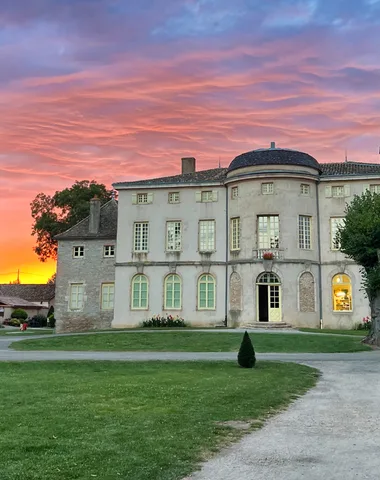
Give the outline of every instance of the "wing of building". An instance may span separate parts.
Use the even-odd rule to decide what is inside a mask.
[[[178,315],[190,324],[198,326],[226,325],[230,326],[260,324],[270,322],[295,326],[319,327],[321,320],[326,328],[351,328],[369,313],[368,301],[361,290],[361,277],[359,267],[340,253],[336,234],[338,226],[344,221],[345,204],[368,189],[380,193],[380,165],[354,162],[319,164],[315,158],[303,152],[277,148],[272,143],[271,148],[256,150],[238,155],[228,167],[197,171],[195,158],[182,158],[182,173],[174,176],[130,182],[115,183],[114,187],[118,192],[118,203],[114,200],[101,207],[96,199],[92,201],[90,217],[58,237],[59,242],[55,305],[58,331],[110,327],[134,327],[154,315]]]

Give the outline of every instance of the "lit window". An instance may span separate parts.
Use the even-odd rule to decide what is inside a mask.
[[[338,274],[333,277],[332,282],[333,309],[335,311],[352,311],[352,290],[351,281],[349,276],[345,274]]]
[[[114,257],[115,253],[115,246],[113,245],[104,245],[104,252],[103,250],[104,257]]]
[[[209,274],[204,274],[199,278],[198,285],[198,310],[215,310],[215,280],[213,276]]]
[[[236,186],[234,187],[232,187],[231,192],[231,198],[234,199],[238,198],[238,187]]]
[[[73,249],[73,258],[79,258],[84,257],[84,246],[74,246]]]
[[[169,192],[168,197],[168,202],[172,204],[181,202],[180,201],[180,193],[178,192]]]
[[[337,239],[338,228],[339,226],[343,226],[344,224],[344,218],[340,217],[331,217],[330,220],[331,245],[331,250],[340,250],[340,242],[338,238]]]
[[[371,184],[369,187],[370,192],[373,193],[379,194],[380,192],[380,184]]]
[[[310,195],[310,185],[308,184],[301,184],[300,187],[300,191],[301,195],[308,196]]]
[[[299,218],[299,235],[298,233],[299,241],[299,248],[304,249],[311,249],[311,226],[312,218],[313,217],[300,215]]]
[[[137,252],[147,252],[148,250],[149,230],[149,223],[147,222],[136,222],[138,223],[134,223],[134,251]]]
[[[144,275],[136,275],[132,281],[132,302],[131,307],[133,310],[144,309],[148,309],[148,278]]]
[[[114,283],[103,283],[101,287],[101,309],[104,310],[112,310],[114,307]]]
[[[137,203],[140,204],[147,204],[148,202],[148,194],[146,193],[138,193],[137,196]]]
[[[215,250],[215,220],[201,220],[199,223],[199,252],[209,252]]]
[[[273,194],[274,192],[274,185],[271,181],[271,183],[262,183],[261,186],[261,193],[264,194]]]
[[[258,216],[258,249],[279,249],[279,216]]]
[[[74,310],[78,311],[83,309],[84,299],[84,284],[78,284],[80,283],[76,284],[72,284],[70,285],[69,306],[70,310]]]
[[[201,194],[201,202],[212,202],[213,200],[213,192],[211,191],[202,191]]]
[[[181,279],[178,275],[174,274],[170,274],[165,279],[165,295],[164,306],[165,310],[174,309],[178,310],[181,309],[181,289],[182,291]]]
[[[166,251],[180,251],[181,249],[182,224],[181,221],[171,221],[166,223],[167,228],[166,235]]]
[[[237,217],[236,218],[232,218],[230,223],[231,227],[230,231],[231,247],[231,251],[235,251],[240,250],[240,219],[241,218]]]

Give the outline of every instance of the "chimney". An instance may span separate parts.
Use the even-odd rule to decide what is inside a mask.
[[[275,142],[272,141],[270,145],[271,150],[272,149],[275,149],[276,147]]]
[[[96,234],[99,232],[100,220],[100,212],[101,202],[99,198],[98,198],[96,194],[90,201],[90,207],[89,228],[89,233],[92,234]]]
[[[182,161],[182,174],[190,173],[194,173],[196,170],[196,159],[193,157],[185,157],[181,159]]]

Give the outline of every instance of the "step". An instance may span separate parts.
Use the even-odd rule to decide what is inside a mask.
[[[240,325],[239,328],[246,328],[253,329],[257,328],[264,329],[292,329],[293,327],[285,322],[254,322],[250,323],[247,323],[243,325]]]

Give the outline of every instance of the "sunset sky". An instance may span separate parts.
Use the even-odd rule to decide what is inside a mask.
[[[93,179],[106,183],[179,173],[181,156],[196,156],[198,169],[217,167],[219,159],[224,167],[239,153],[268,145],[273,140],[280,146],[306,151],[322,162],[343,161],[346,148],[350,160],[378,162],[380,138],[380,0],[0,0],[0,178],[1,246],[0,284],[15,279],[18,267],[22,283],[43,283],[55,270],[54,263],[41,264],[32,250],[30,203],[39,191],[49,194],[69,186],[76,180]]]

